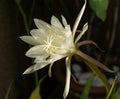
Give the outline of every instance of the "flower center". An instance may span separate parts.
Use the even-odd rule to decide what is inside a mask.
[[[45,45],[44,50],[47,50],[45,51],[51,55],[53,55],[55,51],[56,50],[60,47],[55,46],[52,44],[53,40],[53,36],[51,35],[49,36],[48,36],[46,41],[44,40]]]

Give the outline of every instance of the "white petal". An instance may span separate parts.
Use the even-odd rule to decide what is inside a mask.
[[[39,42],[41,43],[39,44],[43,44],[44,42],[42,41],[46,40],[48,35],[47,36],[47,31],[46,31],[42,29],[34,29],[30,31],[30,33],[33,37],[35,39]]]
[[[81,37],[84,35],[88,28],[88,23],[85,23],[81,32],[77,37],[75,41],[76,44],[80,38],[81,40]]]
[[[35,25],[38,27],[36,28],[41,28],[45,30],[50,28],[50,25],[44,21],[43,21],[39,19],[34,19]]]
[[[70,26],[71,25],[67,25],[65,28],[66,33],[66,37],[67,37],[71,35],[72,37],[72,32]]]
[[[42,56],[40,57],[44,56],[48,56],[45,54],[47,54],[45,50],[44,51],[44,46],[42,45],[37,45],[39,46],[35,46],[31,48],[26,52],[26,56],[31,57],[33,57]]]
[[[36,45],[41,44],[39,42],[32,37],[30,36],[21,36],[20,39],[27,43],[32,45]]]
[[[73,26],[73,31],[72,29],[73,37],[74,38],[76,30],[80,22],[83,15],[84,11],[86,7],[87,0],[85,0],[85,2],[77,17]]]
[[[50,63],[48,62],[41,62],[41,63],[33,65],[34,66],[30,66],[28,69],[27,68],[23,74],[29,74],[34,72],[44,67]]]
[[[71,57],[67,57],[66,60],[66,82],[64,91],[63,95],[64,99],[66,99],[67,96],[69,92],[70,88],[70,81],[71,73],[70,69],[71,71],[70,67],[71,61]]]
[[[34,63],[46,62],[48,57],[51,57],[47,54],[44,54],[40,56],[36,56],[35,61],[34,59]]]
[[[46,31],[42,29],[34,29],[30,31],[30,34],[34,37],[41,37],[42,35],[46,35]]]
[[[71,48],[74,48],[73,39],[72,41],[72,36],[67,37],[65,40],[64,40],[62,44],[62,48],[63,48],[71,50]]]
[[[51,24],[54,26],[59,28],[63,28],[63,27],[59,20],[54,16],[52,16],[51,20]]]
[[[62,15],[61,14],[62,20],[62,22],[64,26],[67,26],[67,22],[64,16]]]
[[[43,68],[49,64],[50,64],[50,63],[46,61],[47,62],[41,62],[35,65],[34,67],[34,71],[38,70]]]
[[[50,61],[53,62],[54,62],[63,58],[64,57],[66,56],[63,55],[55,54],[52,56],[51,57]]]
[[[34,72],[34,67],[36,65],[31,66],[25,70],[23,74],[29,74]]]
[[[60,28],[52,25],[51,28],[51,30],[50,30],[52,34],[61,36],[65,35],[66,32],[65,28]]]

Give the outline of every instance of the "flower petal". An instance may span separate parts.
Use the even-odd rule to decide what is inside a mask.
[[[65,31],[66,37],[72,36],[72,34],[71,30],[70,25],[68,25],[65,27],[66,33]],[[71,40],[72,40],[72,39],[71,38]]]
[[[43,57],[48,56],[48,55],[44,49],[44,45],[37,45],[39,46],[35,46],[31,48],[26,52],[26,56],[30,57],[34,57],[32,58],[39,56]]]
[[[35,65],[34,67],[34,71],[38,70],[43,68],[49,64],[51,64],[47,61],[45,62],[41,62]]]
[[[115,72],[113,71],[108,68],[103,64],[89,56],[81,51],[77,51],[77,53],[76,54],[80,56],[83,60],[88,61],[88,62],[97,66],[106,71],[111,72]]]
[[[51,24],[56,27],[60,28],[64,28],[63,27],[59,20],[54,16],[52,16],[51,19]]]
[[[82,39],[80,38],[84,35],[88,28],[88,23],[86,23],[86,25],[85,23],[81,32],[77,37],[75,40],[75,44],[80,40],[78,39]]]
[[[67,26],[67,22],[64,16],[62,15],[61,14],[62,20],[62,22],[65,27]]]
[[[62,48],[64,49],[65,48],[67,50],[71,50],[75,47],[74,46],[72,38],[72,35],[71,35],[65,39],[62,44]]]
[[[41,44],[39,42],[32,37],[30,36],[21,36],[20,39],[27,43],[32,45],[36,45]]]
[[[43,28],[41,29],[46,30],[50,28],[50,25],[44,21],[43,21],[39,19],[34,18],[36,19],[34,19],[35,24],[37,27],[38,28]]]
[[[69,92],[70,88],[70,81],[71,73],[70,69],[71,71],[70,67],[71,61],[71,57],[72,56],[66,58],[66,82],[64,91],[63,95],[64,99],[66,99],[67,96]]]
[[[86,41],[82,41],[77,43],[77,47],[81,47],[81,46],[89,44],[93,44],[95,46],[102,52],[103,52],[105,51],[101,49],[98,45],[98,43],[97,45],[94,41],[90,40],[84,40]]]
[[[34,29],[30,31],[30,34],[35,38],[39,38],[37,37],[42,38],[44,37],[45,39],[47,35],[47,31],[46,31],[42,29]]]
[[[51,62],[54,62],[63,58],[64,57],[66,56],[59,54],[55,54],[51,56],[50,59]]]
[[[74,38],[76,30],[80,22],[84,12],[86,6],[87,0],[85,0],[85,2],[77,17],[74,24],[72,32],[73,34],[73,38]]]
[[[43,54],[45,55],[37,56],[36,57],[34,61],[34,63],[46,62],[48,57],[50,57],[50,56],[46,54],[47,55]]]
[[[43,68],[49,64],[49,62],[45,61],[47,62],[42,62],[38,64],[33,65],[26,69],[23,74],[29,74],[35,72],[35,71]]]
[[[37,39],[35,40],[39,42],[39,44],[43,44],[44,42],[44,40],[46,40],[48,35],[47,31],[46,31],[42,29],[34,29],[30,31],[30,34],[34,37],[32,38]]]
[[[33,65],[31,66],[25,70],[23,74],[29,74],[34,72],[34,66],[36,65]]]

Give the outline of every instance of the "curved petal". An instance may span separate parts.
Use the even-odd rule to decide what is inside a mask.
[[[73,38],[74,38],[76,30],[79,24],[79,22],[80,22],[84,12],[86,6],[87,0],[85,0],[85,2],[77,17],[74,24],[72,32],[73,34]]]
[[[31,66],[24,71],[23,74],[29,74],[34,72],[34,66],[36,65],[33,65]]]
[[[72,56],[66,58],[66,80],[65,87],[63,95],[64,99],[66,99],[67,96],[69,92],[70,88],[70,81],[71,73],[70,69],[71,71],[70,67],[71,61],[71,57]]]
[[[90,63],[95,65],[105,70],[106,71],[111,72],[115,72],[113,71],[108,68],[103,64],[96,60],[86,54],[85,54],[81,51],[77,51],[76,54],[80,56],[83,60],[90,62]]]
[[[88,23],[85,23],[81,32],[77,37],[75,40],[75,44],[80,40],[78,39],[82,39],[80,38],[84,35],[88,28]]]
[[[49,64],[49,62],[45,61],[47,62],[42,62],[38,64],[33,65],[26,69],[23,74],[29,74],[35,72],[35,71],[40,69],[43,68]]]
[[[20,39],[29,44],[34,45],[39,45],[40,44],[37,40],[30,36],[21,36]]]
[[[99,45],[94,42],[95,41],[89,40],[84,40],[86,41],[82,41],[77,43],[77,47],[80,47],[87,44],[92,44],[98,48],[101,52],[105,52],[98,46]]]
[[[51,24],[56,27],[60,28],[64,28],[63,27],[59,20],[54,16],[52,16],[51,19]]]

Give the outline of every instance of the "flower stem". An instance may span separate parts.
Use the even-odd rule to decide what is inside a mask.
[[[16,3],[22,16],[25,27],[26,32],[29,36],[29,28],[27,20],[27,18],[23,9],[20,4],[21,3],[17,3],[16,1]]]

